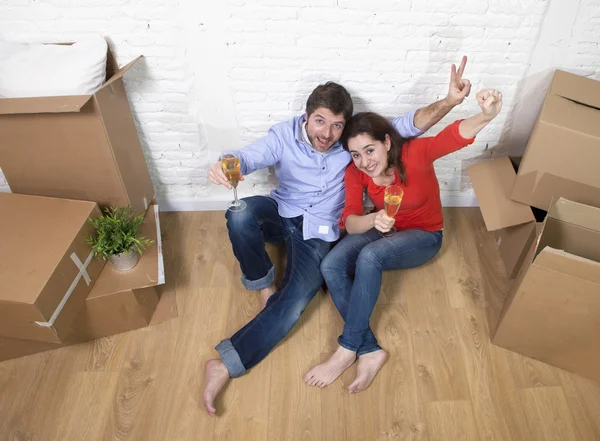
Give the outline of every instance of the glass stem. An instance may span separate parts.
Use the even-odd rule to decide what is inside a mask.
[[[239,201],[238,199],[237,188],[235,187],[233,187],[234,193],[234,203],[237,205]]]

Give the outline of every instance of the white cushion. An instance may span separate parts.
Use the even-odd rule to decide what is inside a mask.
[[[25,44],[5,42],[0,41],[0,98],[10,98],[73,95],[86,95],[95,93],[104,83],[106,79],[107,44],[104,38],[99,35],[81,40],[71,45],[39,44]]]

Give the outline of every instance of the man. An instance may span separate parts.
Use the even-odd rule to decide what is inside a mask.
[[[231,337],[220,342],[216,348],[222,358],[206,362],[203,400],[209,415],[215,416],[214,400],[229,378],[239,377],[263,359],[271,350],[291,329],[323,283],[320,268],[321,261],[339,237],[340,232],[337,223],[345,202],[344,171],[352,159],[339,143],[346,121],[353,115],[353,105],[349,93],[340,85],[331,82],[316,87],[307,100],[306,113],[290,122],[274,125],[265,137],[239,151],[229,152],[240,158],[242,175],[274,165],[280,186],[269,195],[245,198],[247,205],[246,210],[226,213],[227,225],[234,253],[239,262],[243,274],[241,280],[247,289],[260,291],[261,302],[264,307],[258,315]],[[449,92],[446,98],[426,107],[396,118],[395,127],[402,127],[400,134],[406,138],[418,136],[435,124],[469,94],[471,84],[462,78],[467,58],[463,57],[459,70],[452,64]],[[274,268],[265,250],[265,242],[286,243],[287,261],[285,274],[279,289],[274,286]],[[211,168],[208,178],[214,183],[231,188],[218,160]]]

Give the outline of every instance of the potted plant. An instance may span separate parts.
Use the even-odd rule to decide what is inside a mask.
[[[153,243],[153,240],[143,237],[136,237],[143,222],[144,215],[133,217],[132,206],[115,208],[111,207],[104,210],[104,214],[99,217],[89,220],[95,230],[95,234],[89,237],[87,241],[91,245],[95,256],[111,262],[118,271],[127,271],[135,267],[143,250]]]

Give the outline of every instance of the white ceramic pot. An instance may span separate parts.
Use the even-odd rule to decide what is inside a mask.
[[[115,269],[122,272],[131,270],[136,266],[139,261],[139,255],[132,248],[129,251],[114,255],[110,256],[109,261],[114,265]]]

